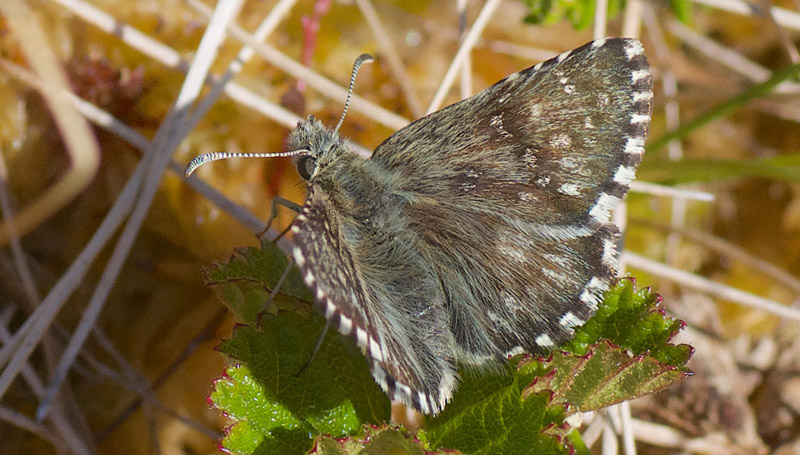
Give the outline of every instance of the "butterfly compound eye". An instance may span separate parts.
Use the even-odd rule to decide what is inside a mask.
[[[296,167],[301,177],[305,180],[310,180],[311,176],[313,175],[316,168],[316,163],[314,158],[306,155],[298,158],[296,162]]]

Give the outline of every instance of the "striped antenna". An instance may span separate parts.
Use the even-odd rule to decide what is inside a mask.
[[[184,172],[185,176],[188,177],[200,166],[207,163],[218,160],[230,158],[265,158],[288,157],[310,153],[310,151],[305,149],[300,149],[286,152],[274,153],[240,153],[218,152],[209,153],[197,156],[188,164]]]
[[[343,122],[349,106],[353,92],[356,76],[359,69],[363,63],[373,61],[374,59],[371,55],[367,54],[361,54],[354,63],[347,97],[344,107],[343,112],[339,121],[334,130],[334,132],[338,132],[339,129]]]

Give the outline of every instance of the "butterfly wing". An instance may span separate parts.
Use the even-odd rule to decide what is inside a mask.
[[[617,229],[608,222],[609,212],[623,197],[641,159],[650,113],[651,77],[641,44],[637,40],[607,39],[594,42],[508,77],[479,94],[418,120],[389,138],[377,148],[371,160],[393,174],[399,192],[410,195],[405,214],[421,239],[418,249],[442,282],[449,327],[455,339],[459,358],[476,363],[519,350],[543,353],[568,338],[593,312],[615,275],[617,266]]]
[[[433,270],[425,264],[415,246],[420,242],[404,222],[372,223],[362,217],[343,216],[330,197],[331,192],[312,185],[302,212],[293,223],[294,245],[293,256],[315,298],[327,317],[343,334],[353,336],[360,348],[369,354],[373,376],[388,395],[427,414],[439,412],[450,398],[456,382],[455,362],[452,338],[446,324],[447,319],[442,292]],[[381,209],[383,213],[400,213],[394,208],[386,206]]]

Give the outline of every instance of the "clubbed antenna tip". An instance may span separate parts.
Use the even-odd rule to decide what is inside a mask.
[[[375,59],[370,55],[365,53],[360,55],[355,61],[354,63],[347,97],[342,114],[339,121],[334,130],[334,132],[338,132],[339,129],[343,122],[345,117],[352,97],[356,76],[362,64],[366,62],[370,62]]]

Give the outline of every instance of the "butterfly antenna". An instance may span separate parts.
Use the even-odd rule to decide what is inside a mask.
[[[308,153],[311,151],[304,149],[300,149],[286,152],[272,153],[240,153],[218,152],[209,153],[197,156],[188,164],[184,172],[185,176],[188,177],[200,166],[207,163],[218,160],[232,158],[264,158],[289,157]]]
[[[372,56],[368,54],[361,54],[354,63],[347,97],[342,114],[339,121],[334,130],[334,132],[338,132],[339,129],[343,122],[347,112],[351,99],[353,92],[356,76],[361,65],[366,62],[370,62],[374,60]]]

